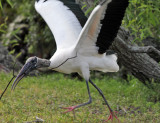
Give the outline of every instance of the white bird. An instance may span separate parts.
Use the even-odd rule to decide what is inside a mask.
[[[12,86],[13,91],[19,82],[19,81],[31,71],[35,69],[43,67],[47,67],[53,70],[68,74],[76,72],[85,79],[89,96],[89,101],[85,103],[79,105],[66,108],[64,109],[69,109],[65,112],[68,112],[80,107],[91,103],[92,99],[90,93],[88,82],[90,82],[98,91],[103,98],[105,102],[109,109],[110,113],[108,120],[113,119],[113,117],[117,117],[109,105],[102,92],[90,79],[90,70],[95,70],[105,72],[116,72],[120,69],[117,63],[117,57],[114,53],[110,54],[106,54],[106,52],[116,36],[123,19],[126,9],[129,3],[129,0],[105,0],[95,7],[88,19],[88,21],[78,4],[76,4],[75,0],[36,0],[35,5],[37,12],[41,15],[48,25],[52,32],[56,41],[57,46],[57,50],[51,58],[50,60],[38,58],[39,57],[32,57],[28,59],[23,67],[19,73]]]

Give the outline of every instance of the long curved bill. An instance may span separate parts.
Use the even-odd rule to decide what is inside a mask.
[[[24,74],[18,74],[18,75],[14,81],[12,85],[11,91],[12,89],[13,91],[21,79],[26,75]]]
[[[12,85],[11,91],[12,89],[13,91],[21,79],[25,76],[31,71],[33,70],[33,64],[29,62],[28,63],[24,65],[17,76]]]

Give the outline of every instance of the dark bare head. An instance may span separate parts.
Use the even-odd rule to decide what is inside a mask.
[[[28,58],[25,64],[22,68],[14,81],[12,86],[12,90],[14,90],[16,86],[23,77],[29,74],[29,72],[31,72],[33,70],[38,69],[36,68],[49,67],[50,65],[50,61],[46,59],[42,59],[35,56],[33,57]]]

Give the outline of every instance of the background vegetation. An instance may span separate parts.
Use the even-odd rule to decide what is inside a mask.
[[[125,27],[127,27],[132,33],[135,37],[135,40],[140,41],[148,37],[152,37],[158,39],[160,39],[160,24],[159,20],[160,16],[160,11],[159,7],[160,5],[160,1],[156,0],[130,0],[131,3],[128,9],[125,17],[124,22]]]
[[[80,81],[76,78],[72,80],[69,76],[65,76],[61,74],[57,74],[53,75],[43,75],[39,77],[27,78],[19,85],[14,93],[10,94],[10,91],[7,92],[2,102],[0,102],[0,122],[12,122],[33,121],[37,115],[46,121],[51,122],[55,121],[60,122],[100,122],[104,119],[106,119],[109,114],[108,110],[104,108],[103,101],[96,91],[92,87],[93,103],[91,105],[78,109],[76,113],[76,117],[75,119],[72,113],[66,114],[60,114],[64,111],[60,107],[64,107],[87,101],[88,98],[85,84]],[[45,58],[50,58],[56,49],[53,37],[48,27],[42,18],[37,13],[34,8],[34,1],[20,0],[22,1],[0,0],[0,42],[7,47],[11,54],[15,55],[23,64],[29,56],[34,55]],[[158,123],[160,115],[160,89],[155,83],[154,89],[149,88],[142,84],[137,79],[127,74],[127,81],[123,80],[117,76],[107,77],[108,74],[104,76],[98,73],[93,73],[98,79],[93,78],[95,82],[103,91],[113,109],[119,111],[119,117],[121,121],[127,123],[131,122]],[[143,41],[147,38],[154,38],[158,43],[160,40],[160,0],[130,0],[130,4],[128,8],[123,22],[123,26],[130,31],[134,38],[133,43],[144,46]],[[0,72],[0,95],[11,77],[11,76]],[[86,3],[86,0],[81,1],[82,8],[85,12],[87,17],[99,0],[95,0],[93,5]]]

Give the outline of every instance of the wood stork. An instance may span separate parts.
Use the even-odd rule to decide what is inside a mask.
[[[112,43],[117,34],[119,28],[122,22],[123,16],[124,18],[125,11],[129,3],[129,0],[105,0],[95,7],[88,19],[84,14],[80,8],[78,4],[76,4],[75,0],[36,0],[35,5],[37,12],[41,15],[48,25],[54,35],[56,42],[57,46],[57,50],[50,60],[38,58],[39,57],[32,57],[28,59],[16,78],[12,86],[13,91],[19,82],[19,81],[31,71],[35,69],[43,67],[47,67],[53,70],[68,74],[76,72],[85,79],[87,87],[89,97],[89,101],[85,103],[79,105],[66,108],[64,109],[69,109],[65,112],[68,112],[80,107],[91,103],[92,101],[91,94],[90,96],[89,82],[96,88],[104,100],[109,109],[110,113],[108,120],[115,118],[119,121],[117,117],[109,105],[102,92],[90,79],[90,70],[95,70],[105,72],[116,72],[120,69],[117,63],[117,56],[114,54],[107,55],[106,52],[109,47]]]

